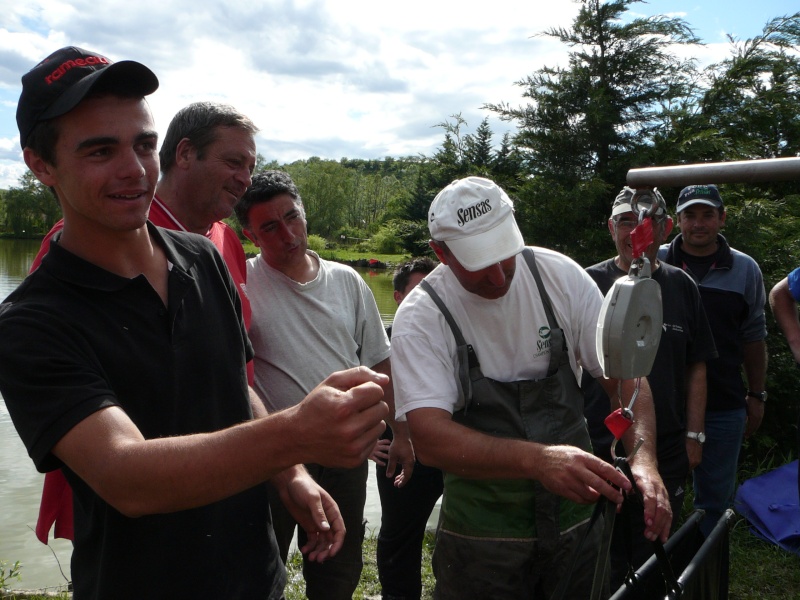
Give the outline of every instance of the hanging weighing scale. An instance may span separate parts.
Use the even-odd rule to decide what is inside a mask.
[[[633,422],[633,405],[639,392],[641,378],[647,376],[651,372],[658,349],[663,326],[663,311],[660,285],[651,278],[652,268],[644,252],[653,242],[652,216],[659,206],[649,188],[636,190],[631,199],[631,208],[638,221],[638,225],[631,233],[633,257],[628,275],[617,280],[606,295],[598,319],[595,342],[597,352],[605,377],[621,380],[635,379],[636,383],[634,392],[627,407],[615,410],[606,418],[605,423],[618,441]],[[616,453],[612,443],[612,456]]]

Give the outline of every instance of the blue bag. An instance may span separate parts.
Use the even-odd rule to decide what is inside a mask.
[[[735,510],[748,520],[755,535],[773,543],[790,552],[800,555],[800,498],[798,494],[798,461],[796,460],[772,471],[746,481],[738,488],[735,500]]]

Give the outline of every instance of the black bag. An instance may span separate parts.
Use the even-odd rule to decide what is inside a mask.
[[[674,573],[681,572],[677,579],[678,587],[677,591],[668,591],[658,559],[654,555],[637,570],[632,581],[624,584],[611,596],[611,600],[655,600],[660,599],[671,600],[675,599],[688,600],[724,600],[728,599],[729,577],[729,529],[734,513],[729,509],[720,519],[708,538],[704,540],[699,528],[699,523],[703,516],[703,511],[694,511],[682,526],[664,545],[665,552]]]

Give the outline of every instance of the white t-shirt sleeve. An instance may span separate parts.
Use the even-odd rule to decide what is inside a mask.
[[[598,287],[587,273],[581,268],[581,276],[584,281],[585,293],[578,294],[579,305],[575,311],[574,318],[578,325],[575,329],[575,345],[577,349],[577,358],[581,367],[586,370],[594,377],[599,377],[603,374],[596,346],[597,324],[604,299]]]
[[[457,367],[455,342],[442,314],[422,289],[415,289],[404,301],[396,315],[392,338],[392,368],[397,419],[404,420],[409,411],[419,408],[439,408],[453,413],[463,401],[457,378]]]
[[[441,354],[430,345],[430,338],[406,335],[392,340],[393,349],[392,362],[396,410],[396,419],[405,420],[406,413],[419,408],[438,408],[453,413],[459,396],[452,361],[442,359]],[[409,360],[408,355],[427,356],[426,360]]]

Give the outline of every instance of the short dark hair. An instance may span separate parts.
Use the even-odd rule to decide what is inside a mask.
[[[208,147],[217,139],[217,128],[222,127],[240,128],[253,136],[259,131],[258,127],[247,117],[229,105],[212,102],[197,102],[184,107],[176,113],[169,125],[159,153],[161,172],[166,173],[175,165],[177,147],[182,139],[187,138],[197,152],[198,158],[202,160]]]
[[[234,208],[237,219],[243,228],[249,228],[249,211],[255,205],[267,202],[282,194],[288,194],[293,198],[303,217],[305,216],[302,200],[297,187],[288,173],[278,170],[265,170],[254,175],[250,186]]]
[[[420,273],[427,275],[435,269],[436,265],[432,259],[428,257],[417,257],[397,267],[394,272],[392,281],[394,290],[400,293],[405,293],[407,287],[409,283],[411,275],[415,273]]]
[[[55,148],[59,138],[60,133],[60,129],[58,125],[58,117],[37,123],[28,136],[26,147],[32,149],[43,161],[55,167],[57,162]]]

